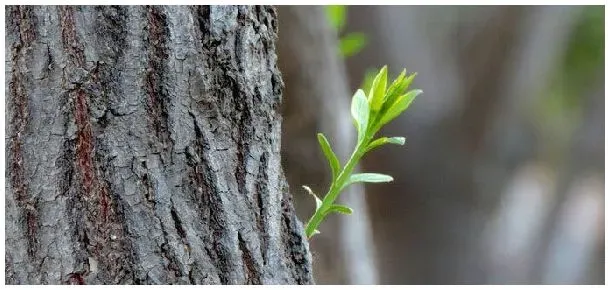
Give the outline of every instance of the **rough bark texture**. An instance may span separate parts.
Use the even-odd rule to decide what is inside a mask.
[[[178,6],[158,7],[103,7],[7,6],[6,11],[6,133],[6,284],[201,284],[312,283],[311,260],[302,226],[296,217],[280,163],[280,103],[283,84],[276,64],[275,47],[277,24],[275,9],[268,7],[233,6],[195,7]]]

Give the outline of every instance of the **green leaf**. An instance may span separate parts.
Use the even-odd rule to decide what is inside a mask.
[[[365,95],[364,90],[363,92],[360,88],[354,95],[352,99],[351,108],[351,114],[357,125],[358,131],[358,141],[361,141],[365,136],[368,124],[369,114],[369,104]]]
[[[373,141],[367,146],[366,150],[367,152],[375,148],[384,144],[388,143],[387,139],[389,139],[386,137],[382,137]]]
[[[328,5],[324,7],[328,19],[332,27],[338,31],[336,32],[340,32],[343,28],[345,24],[346,20],[346,7],[343,5]]]
[[[387,66],[384,66],[379,72],[375,78],[369,92],[368,99],[371,106],[372,111],[379,111],[381,108],[385,94],[387,85]]]
[[[405,141],[405,137],[391,137],[389,138],[388,139],[388,143],[399,145],[404,145]]]
[[[337,204],[332,204],[328,211],[331,212],[337,212],[343,214],[350,215],[353,213],[353,209],[350,208],[346,206]]]
[[[351,175],[348,182],[350,183],[361,182],[378,183],[385,182],[389,182],[394,181],[392,177],[388,175],[376,173],[359,173]]]
[[[394,103],[399,96],[403,95],[408,88],[412,82],[417,73],[413,73],[407,77],[401,74],[402,78],[398,81],[398,77],[397,79],[388,90],[387,98],[384,102],[384,110],[388,106]]]
[[[372,72],[365,80],[363,85],[369,93],[368,97],[363,89],[358,89],[352,98],[350,110],[353,121],[358,131],[358,142],[354,151],[342,167],[324,134],[318,133],[318,140],[333,172],[333,179],[324,200],[320,200],[309,187],[303,186],[315,199],[316,205],[316,211],[306,224],[305,234],[310,238],[319,232],[316,228],[323,222],[327,215],[333,212],[344,214],[352,214],[353,210],[347,206],[334,203],[346,186],[358,182],[372,183],[389,182],[393,181],[392,176],[376,173],[364,173],[352,174],[353,170],[368,151],[381,145],[390,143],[391,144],[404,145],[405,137],[383,137],[370,142],[371,139],[380,128],[406,110],[414,99],[422,91],[416,90],[405,92],[413,80],[415,74],[407,76],[406,69],[395,79],[387,90],[387,67],[383,67],[379,72]]]
[[[380,124],[382,126],[393,120],[395,118],[408,108],[417,95],[421,94],[423,92],[420,90],[412,90],[406,94],[399,97],[396,100],[385,112],[381,119]]]
[[[382,137],[375,140],[369,144],[366,150],[367,152],[377,147],[388,143],[393,144],[400,145],[404,145],[405,141],[405,137]]]
[[[346,58],[354,55],[358,53],[363,49],[367,42],[366,36],[362,33],[353,32],[355,33],[350,33],[339,39],[339,51],[342,57]]]
[[[376,183],[389,182],[394,181],[392,177],[388,175],[376,173],[357,173],[359,174],[354,174],[350,176],[348,181],[342,186],[342,189],[349,185],[353,183],[361,182]]]
[[[308,186],[303,185],[302,187],[310,194],[315,198],[316,206],[316,212],[321,207],[323,203],[315,194]]]
[[[406,69],[403,69],[399,75],[399,76],[395,78],[395,79],[389,87],[387,91],[386,98],[386,99],[392,96],[399,94],[401,94],[401,92],[399,92],[399,88],[403,85],[404,80],[406,76]]]
[[[340,169],[340,163],[336,155],[333,151],[327,139],[322,133],[318,133],[317,135],[318,141],[327,160],[332,171],[332,175],[333,179],[337,179],[336,178],[339,173]]]

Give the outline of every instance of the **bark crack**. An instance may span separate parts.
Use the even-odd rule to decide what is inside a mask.
[[[133,258],[124,251],[130,247],[125,236],[124,222],[121,216],[117,211],[119,206],[113,201],[107,181],[103,177],[107,167],[101,161],[103,157],[100,151],[95,149],[95,138],[91,120],[91,111],[90,104],[94,89],[85,88],[100,86],[99,71],[99,62],[90,71],[85,67],[86,61],[83,47],[78,38],[74,14],[74,7],[68,6],[61,6],[59,12],[63,47],[68,59],[68,66],[63,70],[68,72],[69,81],[75,87],[68,92],[69,99],[73,102],[73,115],[76,125],[75,164],[74,168],[79,178],[80,192],[76,197],[80,204],[77,208],[84,211],[85,220],[80,235],[80,239],[88,254],[100,263],[99,279],[116,284],[133,278],[131,268],[133,261],[126,260]],[[82,274],[85,281],[90,273],[86,272]]]
[[[268,166],[267,155],[268,153],[264,152],[260,158],[256,186],[256,190],[254,194],[255,199],[258,210],[256,213],[257,227],[258,227],[263,261],[263,265],[267,265],[267,259],[268,235],[266,227],[267,220],[264,211],[264,204],[263,195],[268,196],[270,193],[268,187],[268,181],[269,179],[266,171]]]
[[[238,231],[238,240],[239,248],[242,254],[241,258],[244,266],[244,271],[246,280],[246,284],[250,285],[254,285],[261,284],[260,270],[256,263],[252,253],[248,248],[247,245],[242,236]]]
[[[10,168],[7,172],[15,199],[22,212],[27,240],[27,252],[30,258],[34,259],[38,250],[38,242],[37,233],[39,228],[37,198],[30,195],[26,181],[26,172],[24,154],[24,148],[25,138],[29,121],[28,94],[26,90],[27,54],[36,36],[34,28],[35,20],[31,6],[12,6],[10,12],[15,30],[14,32],[18,38],[17,42],[12,44],[11,55],[12,68],[9,89],[10,98],[8,104],[10,123],[8,124]]]
[[[171,212],[171,216],[174,223],[175,228],[178,234],[182,239],[183,243],[186,243],[186,234],[184,229],[182,225],[182,222],[179,217],[173,204],[172,203]]]
[[[148,95],[147,105],[149,114],[148,115],[149,123],[153,130],[154,135],[159,142],[151,142],[150,145],[156,151],[162,153],[161,157],[164,162],[171,161],[171,150],[173,147],[173,142],[170,135],[168,119],[167,104],[168,100],[163,83],[164,81],[164,74],[168,57],[167,48],[166,49],[168,32],[166,17],[157,6],[147,6],[148,35],[146,42],[148,50],[148,65],[145,78],[145,88]]]
[[[212,187],[218,184],[215,175],[208,163],[208,159],[203,157],[204,152],[203,149],[207,142],[194,114],[190,113],[194,123],[195,139],[194,149],[188,150],[192,166],[194,167],[191,175],[195,188],[194,193],[197,203],[200,215],[209,227],[208,235],[203,239],[206,241],[205,250],[218,272],[219,278],[222,284],[228,284],[231,270],[230,263],[230,248],[221,240],[229,235],[225,217],[226,213],[218,187],[217,189]]]

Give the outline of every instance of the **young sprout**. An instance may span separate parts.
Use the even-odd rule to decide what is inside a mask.
[[[353,210],[347,206],[334,203],[343,189],[352,183],[363,182],[377,183],[382,182],[389,182],[393,180],[392,176],[376,173],[361,173],[351,174],[354,168],[365,154],[378,146],[389,143],[400,145],[404,145],[405,137],[383,137],[374,139],[376,133],[385,125],[400,115],[422,91],[416,90],[407,91],[416,74],[407,75],[405,70],[387,87],[387,66],[384,66],[376,76],[367,95],[362,89],[357,90],[352,99],[351,106],[351,114],[358,133],[357,144],[349,159],[343,168],[325,136],[321,133],[317,134],[318,141],[331,169],[332,175],[332,180],[329,190],[321,201],[308,186],[302,186],[315,198],[316,206],[315,212],[308,222],[305,229],[307,238],[319,233],[317,229],[326,216],[333,212],[344,214],[352,214]]]

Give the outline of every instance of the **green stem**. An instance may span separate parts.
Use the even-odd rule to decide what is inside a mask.
[[[343,169],[332,183],[328,193],[325,196],[320,207],[309,220],[306,227],[306,234],[307,238],[311,238],[323,219],[331,205],[333,205],[347,179],[351,174],[355,166],[363,155],[370,138],[366,138],[360,142],[359,142],[347,163]]]

